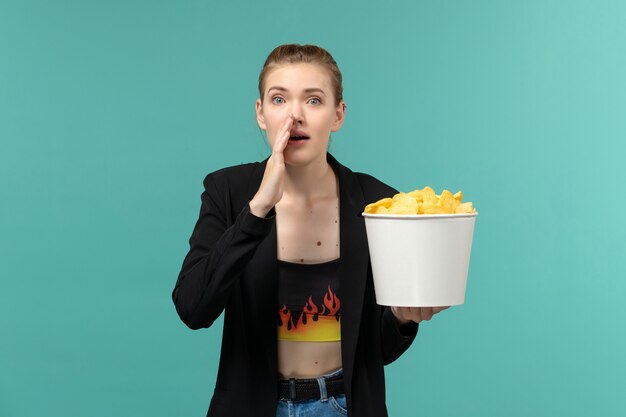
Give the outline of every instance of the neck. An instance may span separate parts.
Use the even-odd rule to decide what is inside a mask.
[[[336,193],[336,186],[335,175],[332,168],[328,163],[325,156],[305,166],[286,166],[285,187],[285,193],[292,197],[309,199]]]

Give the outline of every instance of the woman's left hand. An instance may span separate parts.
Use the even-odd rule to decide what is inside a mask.
[[[451,306],[433,307],[400,307],[392,306],[391,310],[399,324],[403,325],[413,322],[419,323],[424,320],[428,321],[436,314],[444,310],[449,308]]]

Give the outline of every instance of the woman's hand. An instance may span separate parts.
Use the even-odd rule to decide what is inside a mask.
[[[262,181],[259,189],[249,204],[251,213],[258,217],[265,217],[270,210],[281,200],[284,189],[285,165],[283,152],[288,143],[293,122],[293,117],[290,113],[288,117],[284,122],[277,133],[276,137],[273,141],[272,154],[268,160]]]
[[[413,321],[414,322],[419,323],[424,320],[428,321],[436,314],[444,310],[449,308],[449,306],[441,307],[400,307],[392,306],[391,310],[399,324],[401,326],[409,323]]]

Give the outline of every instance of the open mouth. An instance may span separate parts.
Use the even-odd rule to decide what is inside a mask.
[[[293,130],[295,131],[291,131],[291,134],[289,140],[297,141],[300,140],[307,140],[311,138],[303,132],[298,130]]]

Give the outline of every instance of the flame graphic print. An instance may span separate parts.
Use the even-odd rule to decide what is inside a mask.
[[[340,309],[341,301],[329,286],[318,306],[310,295],[298,317],[298,312],[292,312],[284,303],[278,312],[278,335],[279,339],[296,341],[336,341],[341,339],[340,334]]]

